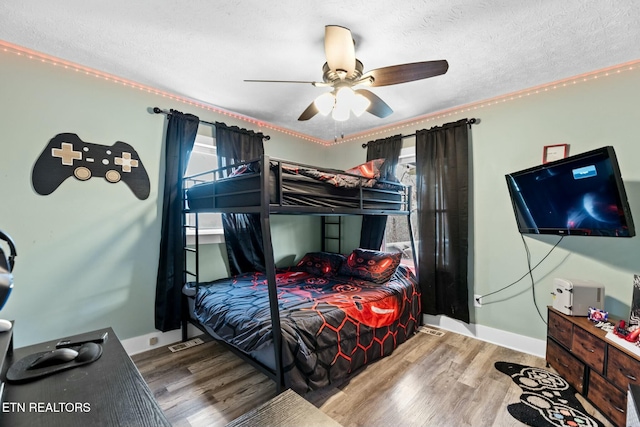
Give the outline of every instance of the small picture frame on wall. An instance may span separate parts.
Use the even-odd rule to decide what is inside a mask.
[[[553,145],[543,146],[543,164],[557,160],[565,158],[568,154],[569,144],[557,144]]]

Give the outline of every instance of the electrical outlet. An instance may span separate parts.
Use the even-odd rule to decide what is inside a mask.
[[[474,307],[482,307],[482,296],[479,294],[475,294],[474,297]]]
[[[151,345],[152,346],[157,344],[158,342],[158,337],[151,337],[149,340],[149,345]]]

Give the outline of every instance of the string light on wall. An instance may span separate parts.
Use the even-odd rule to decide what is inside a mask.
[[[334,141],[317,138],[264,122],[184,97],[173,94],[54,57],[34,51],[0,40],[0,51],[26,57],[26,58],[70,70],[159,96],[178,102],[255,125],[260,131],[267,129],[304,140],[328,146],[366,139],[374,139],[378,135],[389,134],[410,128],[412,131],[425,124],[479,109],[567,87],[637,69],[640,64],[640,59],[623,64],[515,92],[478,102],[440,111],[393,124],[350,135]],[[335,120],[347,120],[351,113],[364,112],[368,106],[357,95],[350,89],[350,93],[327,92],[316,99],[316,106],[320,112],[326,111],[325,115],[331,113]]]
[[[208,111],[252,124],[259,128],[258,130],[268,129],[297,138],[324,145],[326,145],[326,141],[280,127],[232,112],[181,96],[164,91],[87,67],[34,51],[0,40],[0,52],[3,52],[20,56],[43,63],[80,73],[127,87],[145,92]]]
[[[409,120],[351,135],[345,138],[336,141],[330,142],[326,145],[335,145],[352,141],[360,141],[364,139],[374,139],[380,135],[389,135],[400,131],[409,129],[413,132],[417,128],[427,123],[439,121],[468,112],[475,111],[479,109],[555,90],[619,74],[637,69],[640,65],[640,59],[622,64],[602,69],[553,82],[529,88],[481,101],[445,110],[415,118]]]

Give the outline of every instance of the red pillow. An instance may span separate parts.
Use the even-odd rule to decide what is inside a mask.
[[[344,172],[364,177],[370,179],[378,179],[380,176],[380,170],[385,160],[386,159],[381,158],[375,159],[349,169]]]
[[[401,261],[402,253],[398,252],[384,252],[359,248],[353,251],[342,264],[339,271],[339,275],[354,277],[380,284],[386,283],[395,273]]]

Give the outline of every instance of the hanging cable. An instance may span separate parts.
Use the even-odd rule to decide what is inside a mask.
[[[537,303],[535,292],[535,281],[532,272],[534,271],[531,267],[531,255],[527,244],[525,239],[521,233],[521,237],[525,250],[527,256],[528,274],[531,280],[531,286],[533,302],[537,312],[543,323],[547,324],[547,322],[541,313]],[[551,250],[557,246],[556,244]],[[540,261],[536,266],[540,264]]]
[[[523,235],[521,234],[526,253],[527,253],[528,271],[517,280],[495,291],[476,297],[476,301],[479,303],[486,297],[503,291],[515,285],[525,278],[526,276],[530,275],[533,281],[532,273],[553,251],[560,243],[563,240],[564,236],[561,236],[560,238],[542,259],[532,268],[530,264],[530,255],[529,250]],[[535,293],[534,295],[534,303],[537,309],[537,304],[535,298]],[[538,312],[540,314],[539,309]]]

